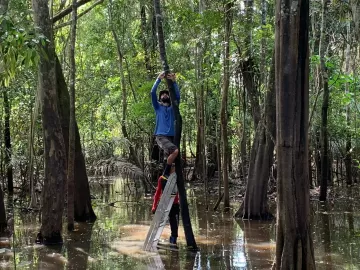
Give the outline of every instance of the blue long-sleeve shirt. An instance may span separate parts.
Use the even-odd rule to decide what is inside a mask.
[[[174,124],[175,119],[172,106],[165,106],[159,102],[158,101],[156,92],[159,85],[161,81],[160,79],[157,79],[154,84],[151,90],[152,105],[153,105],[156,115],[156,124],[155,128],[154,135],[173,136],[175,135],[175,131]],[[180,95],[179,88],[176,82],[173,82],[174,87],[175,91],[175,96],[178,102],[180,102]]]

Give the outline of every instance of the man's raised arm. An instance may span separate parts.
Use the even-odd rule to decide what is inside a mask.
[[[155,110],[159,107],[159,104],[157,98],[157,93],[156,95],[157,89],[161,81],[162,80],[158,77],[155,82],[151,90],[151,94],[152,104]]]

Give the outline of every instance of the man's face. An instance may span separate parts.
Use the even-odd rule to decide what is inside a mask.
[[[161,101],[164,102],[170,102],[170,98],[168,94],[167,93],[163,93],[161,96]]]

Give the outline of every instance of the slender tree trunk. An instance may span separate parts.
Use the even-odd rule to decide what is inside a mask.
[[[196,55],[196,78],[198,82],[200,82],[199,88],[195,100],[197,104],[196,108],[197,114],[197,123],[198,127],[197,129],[198,133],[197,150],[196,156],[197,154],[198,164],[195,163],[196,172],[204,182],[205,204],[208,207],[207,197],[208,189],[208,185],[206,172],[206,168],[205,139],[205,118],[204,97],[205,87],[204,83],[203,60],[203,51],[206,46],[205,44],[203,49],[202,46],[199,42],[195,47]],[[201,8],[203,7],[200,0],[199,7],[199,11],[201,15],[203,11]]]
[[[191,224],[184,181],[180,155],[178,155],[175,161],[175,165],[177,177],[177,185],[180,199],[180,203],[181,213],[185,235],[188,249],[194,250],[198,249],[194,236]],[[170,70],[167,61],[164,36],[162,22],[162,18],[160,6],[160,0],[154,0],[154,6],[156,17],[156,21],[159,47],[161,62],[166,75]],[[172,107],[174,111],[175,121],[175,132],[174,143],[178,148],[180,154],[180,147],[182,127],[182,120],[179,109],[179,105],[175,97],[175,91],[173,87],[173,82],[167,78],[167,83],[170,94],[171,101]]]
[[[117,47],[117,52],[119,60],[119,71],[121,80],[122,98],[122,111],[121,128],[124,138],[126,138],[130,143],[130,139],[126,126],[127,104],[127,90],[125,77],[124,72],[124,68],[123,64],[124,58],[121,48],[121,44],[117,34],[114,27],[112,20],[112,10],[110,10],[110,21],[112,34]],[[129,147],[130,153],[130,158],[137,166],[141,168],[142,166],[135,149],[131,142]],[[144,183],[144,188],[146,189],[146,193],[148,192],[146,183]]]
[[[309,0],[293,1],[277,0],[276,7],[276,34],[275,38],[276,66],[276,110],[277,142],[276,149],[278,165],[277,176],[277,222],[276,245],[276,257],[273,269],[304,269],[315,269],[315,264],[310,225],[309,200],[308,165],[308,129],[309,107],[309,46],[308,42],[309,20]]]
[[[245,182],[247,178],[248,157],[246,146],[247,139],[247,121],[246,117],[247,113],[247,104],[245,87],[243,87],[242,96],[242,105],[243,113],[242,111],[243,120],[242,118],[243,126],[241,140],[240,145],[242,169],[242,173],[244,181]]]
[[[347,185],[352,185],[352,162],[351,147],[352,149],[351,142],[351,133],[350,128],[351,124],[350,113],[350,105],[347,105],[346,110],[346,122],[347,126],[346,147],[345,165],[346,171],[346,181]],[[351,37],[350,28],[350,22],[348,22],[347,27],[347,43],[346,52],[345,69],[345,73],[349,75],[350,69],[350,64],[351,52],[350,41]],[[345,94],[349,94],[349,83],[345,83]]]
[[[4,110],[5,113],[4,118],[4,132],[5,154],[5,160],[4,160],[6,172],[7,180],[7,184],[9,194],[13,194],[13,169],[11,161],[12,152],[11,141],[10,124],[11,106],[9,101],[7,89],[3,88]]]
[[[266,59],[267,45],[265,33],[264,31],[261,38],[261,53],[260,78],[261,82],[264,86],[265,87],[267,86],[266,73]],[[267,1],[265,0],[261,0],[261,24],[264,29],[262,30],[265,31],[266,24],[267,8]]]
[[[49,14],[48,0],[33,0],[32,4],[34,12],[34,21],[39,33],[43,35],[47,40],[44,45],[39,44],[41,50],[39,68],[39,86],[42,92],[42,119],[44,135],[44,156],[45,166],[43,194],[42,209],[42,218],[40,232],[38,236],[38,241],[47,244],[51,244],[62,243],[62,235],[61,237],[64,202],[64,185],[66,181],[66,159],[64,139],[62,134],[57,102],[56,79],[55,50],[53,38],[52,25]]]
[[[320,61],[321,79],[323,91],[323,98],[321,120],[322,118],[321,131],[321,180],[319,200],[322,201],[326,201],[327,193],[327,187],[329,179],[329,171],[328,138],[328,132],[327,127],[328,117],[329,95],[328,79],[327,68],[325,62],[325,53],[327,44],[329,40],[328,35],[325,36],[325,31],[327,24],[328,9],[329,1],[327,0],[323,0],[322,15],[322,19],[320,37]]]
[[[224,49],[224,55],[223,78],[222,95],[220,113],[221,132],[222,164],[222,177],[224,185],[224,211],[228,211],[230,206],[229,186],[228,169],[228,141],[227,126],[228,122],[227,107],[229,91],[230,77],[230,39],[232,26],[233,6],[233,1],[228,1],[225,5],[225,26]]]
[[[85,161],[82,149],[78,127],[75,120],[75,177],[74,175],[75,192],[74,197],[75,201],[74,206],[74,219],[79,222],[92,221],[96,221],[96,216],[92,208],[88,179],[86,169]],[[66,154],[68,155],[70,112],[70,98],[65,79],[63,74],[61,64],[57,57],[56,60],[56,72],[57,94],[57,98],[58,106],[61,117],[61,123],[62,131],[66,148]]]
[[[76,39],[77,15],[77,11],[76,4],[77,0],[73,0],[72,5],[73,5],[71,30],[70,37],[70,79],[69,89],[70,95],[70,110],[69,133],[69,142],[68,159],[67,192],[67,220],[68,224],[67,228],[71,231],[74,230],[74,183],[75,149],[75,125],[76,121],[75,114],[75,93],[76,71],[75,53]]]
[[[150,80],[152,72],[153,72],[152,69],[150,58],[148,45],[147,38],[147,30],[146,11],[146,7],[144,3],[144,1],[140,1],[140,10],[141,22],[142,42],[144,53],[144,57],[145,65],[147,72],[147,76],[148,80]]]

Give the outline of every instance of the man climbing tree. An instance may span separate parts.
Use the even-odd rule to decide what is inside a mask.
[[[192,250],[197,250],[197,247],[193,233],[190,220],[186,194],[184,183],[180,157],[177,155],[175,159],[175,163],[177,178],[177,184],[180,200],[181,215],[183,223],[186,240],[188,248]],[[169,91],[170,97],[171,102],[174,114],[175,125],[174,138],[174,143],[180,153],[179,145],[181,141],[182,119],[179,110],[178,101],[176,97],[173,80],[167,77],[167,83]],[[159,0],[154,0],[154,8],[156,16],[156,20],[158,39],[159,48],[161,61],[166,76],[168,75],[170,69],[167,60],[166,54],[161,12]]]
[[[158,145],[164,152],[167,158],[163,173],[158,180],[158,184],[154,198],[154,202],[152,208],[152,212],[155,213],[158,203],[159,203],[161,194],[164,189],[172,167],[172,165],[178,155],[178,149],[173,142],[175,133],[174,120],[174,112],[171,104],[170,95],[168,90],[161,90],[159,93],[159,98],[157,101],[157,89],[165,75],[163,71],[158,77],[151,90],[152,103],[156,114],[155,137],[156,142]],[[176,245],[178,236],[179,208],[179,198],[177,194],[173,205],[169,214],[169,219],[171,230],[171,236],[169,240],[170,244]],[[167,75],[168,79],[172,80],[177,102],[180,102],[180,94],[178,86],[176,82],[176,75],[172,73]]]
[[[166,76],[163,71],[158,77],[151,91],[152,103],[156,113],[156,124],[154,133],[156,142],[159,146],[164,152],[167,157],[167,161],[162,175],[161,177],[166,181],[169,176],[171,167],[173,163],[178,155],[178,149],[173,142],[175,133],[174,122],[175,119],[173,109],[171,105],[170,95],[168,90],[161,90],[159,93],[159,100],[157,100],[157,94],[156,96],[157,89],[162,80]],[[176,74],[168,74],[167,78],[173,81],[173,85],[175,92],[177,102],[180,102],[180,95],[178,86],[176,82]]]

